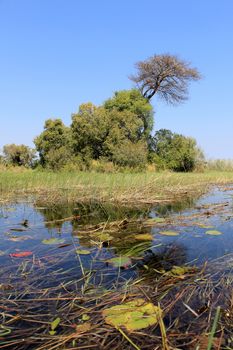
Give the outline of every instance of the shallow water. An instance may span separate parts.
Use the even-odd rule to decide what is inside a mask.
[[[6,283],[9,278],[9,273],[15,274],[18,269],[20,275],[29,275],[32,271],[37,277],[35,283],[37,287],[49,287],[75,280],[78,282],[86,271],[92,270],[91,284],[95,286],[99,285],[107,287],[115,286],[139,275],[141,265],[156,262],[156,267],[168,270],[175,265],[197,265],[216,259],[233,252],[233,230],[232,189],[224,190],[215,188],[212,192],[195,201],[190,200],[169,205],[157,206],[150,209],[115,208],[93,204],[88,207],[77,205],[70,207],[56,207],[49,208],[29,203],[19,203],[0,207],[0,265],[2,269],[0,279],[0,284]],[[111,258],[122,256],[130,256],[130,261],[116,268],[111,262]],[[109,222],[118,220],[119,223],[127,217],[126,224],[115,229],[108,228]],[[32,253],[27,257],[15,257],[11,254],[26,252]],[[163,236],[164,231],[176,232],[177,236]],[[150,218],[165,218],[164,222],[153,222]],[[212,230],[219,231],[219,236],[205,233]],[[54,244],[44,244],[52,238],[59,239],[50,241]],[[72,220],[62,221],[73,216],[79,216]],[[145,239],[138,239],[139,235],[145,235]],[[76,252],[84,249],[86,254]],[[149,218],[148,225],[143,222]],[[100,222],[104,224],[98,228]],[[132,219],[134,224],[129,224]]]

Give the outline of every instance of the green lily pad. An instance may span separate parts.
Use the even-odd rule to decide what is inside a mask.
[[[110,234],[106,233],[99,233],[94,235],[96,236],[94,237],[97,237],[97,239],[103,242],[105,241],[109,241],[113,239],[113,238]]]
[[[134,235],[134,237],[136,240],[140,240],[144,241],[149,240],[153,240],[153,235],[152,235],[148,233],[144,234],[138,234]]]
[[[118,257],[112,258],[107,261],[108,262],[113,265],[113,266],[117,268],[120,267],[126,267],[130,265],[131,263],[131,259],[127,256],[122,256]]]
[[[161,231],[159,232],[161,235],[170,236],[178,236],[179,234],[179,232],[173,231]]]
[[[205,229],[210,229],[214,228],[214,226],[202,224],[200,223],[196,225],[198,226]]]
[[[105,309],[102,313],[106,323],[111,325],[117,328],[121,327],[125,327],[129,332],[138,330],[146,328],[157,323],[158,323],[160,317],[162,317],[162,311],[159,307],[147,302],[143,299],[139,298],[129,302],[111,307],[112,308]]]
[[[163,218],[158,217],[154,218],[150,218],[145,221],[145,224],[149,224],[147,225],[151,224],[160,223],[164,223],[165,221],[165,219]]]
[[[76,253],[82,255],[87,255],[91,253],[89,250],[83,249],[80,249],[76,250]]]
[[[217,230],[209,230],[205,232],[207,233],[205,234],[212,235],[216,235],[214,236],[220,235],[223,233]]]
[[[41,243],[50,245],[57,244],[61,244],[65,242],[65,241],[64,239],[54,238],[49,238],[51,239],[45,239],[41,241],[43,242]]]

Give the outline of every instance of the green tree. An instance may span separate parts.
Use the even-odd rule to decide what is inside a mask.
[[[136,89],[132,89],[130,90],[124,90],[116,92],[113,97],[109,99],[104,103],[104,107],[109,111],[116,110],[120,112],[129,112],[133,113],[134,117],[140,119],[143,123],[141,127],[138,131],[138,140],[144,137],[148,137],[153,128],[153,110],[152,106],[147,99],[142,96],[140,92]]]
[[[108,134],[110,127],[110,121],[108,116],[108,112],[102,107],[97,107],[91,103],[88,103],[80,105],[78,113],[72,115],[72,122],[71,127],[73,140],[73,144],[75,155],[81,155],[84,159],[88,157],[88,158],[97,159],[103,155],[104,157],[103,144]]]
[[[34,142],[40,158],[40,162],[43,167],[45,167],[56,170],[60,169],[71,160],[73,156],[72,147],[72,141],[70,129],[64,125],[61,119],[48,119],[45,123],[43,132],[39,136],[35,138]]]
[[[158,167],[163,168],[167,168],[176,171],[180,171],[184,172],[193,171],[199,162],[202,162],[204,158],[203,154],[197,146],[195,139],[171,132],[170,130],[162,129],[155,133],[153,140],[153,144],[152,151],[155,155],[154,160]]]
[[[120,109],[121,108],[103,106],[97,107],[90,103],[88,103],[80,106],[78,114],[73,114],[71,128],[73,137],[74,151],[76,156],[81,154],[84,159],[87,158],[97,159],[104,158],[109,161],[112,161],[118,163],[115,156],[117,148],[121,147],[123,153],[122,144],[129,146],[130,143],[135,144],[140,141],[139,135],[143,129],[143,120],[137,116],[134,112],[126,108]],[[135,152],[137,148],[135,145]]]
[[[8,144],[3,147],[3,160],[4,158],[6,164],[10,164],[16,166],[20,166],[31,167],[35,158],[35,150],[34,150],[27,146],[22,144],[20,145],[12,144]]]

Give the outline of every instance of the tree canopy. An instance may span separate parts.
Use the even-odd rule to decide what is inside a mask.
[[[29,147],[25,145],[21,144],[21,145],[12,144],[8,144],[3,147],[3,158],[6,163],[12,165],[23,166],[28,167],[32,166],[33,162],[35,158],[35,151]]]
[[[115,109],[121,112],[129,112],[133,113],[135,117],[142,120],[143,124],[139,132],[138,138],[148,137],[153,128],[153,106],[149,103],[147,99],[142,96],[139,90],[135,89],[125,90],[115,92],[114,96],[106,101],[103,106],[108,110],[113,110]]]
[[[164,55],[155,55],[147,59],[147,60],[136,63],[137,73],[129,77],[136,84],[143,96],[149,100],[156,94],[168,103],[174,104],[182,102],[188,98],[188,84],[192,81],[198,80],[201,78],[200,74],[196,68],[192,68],[189,63],[173,55],[166,54]]]
[[[45,121],[44,130],[39,136],[34,139],[35,146],[39,154],[41,165],[53,169],[59,169],[72,158],[72,142],[70,128],[64,125],[61,119],[49,119]]]

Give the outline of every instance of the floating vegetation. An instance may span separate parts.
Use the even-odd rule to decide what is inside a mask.
[[[160,231],[159,234],[167,236],[178,236],[179,234],[179,232],[173,231],[169,231],[171,230],[167,231]]]
[[[153,240],[153,235],[148,233],[146,234],[138,234],[134,236],[134,239],[139,240],[145,241],[148,240]]]
[[[130,266],[132,262],[130,258],[127,256],[118,256],[120,257],[115,257],[108,260],[107,262],[108,262],[113,265],[113,266],[117,268],[120,267],[126,267]]]
[[[209,230],[205,232],[207,233],[205,234],[212,235],[213,235],[217,236],[222,234],[223,233],[217,230]]]
[[[152,208],[151,211],[133,212],[117,209],[122,213],[122,217],[110,216],[117,214],[113,209],[111,215],[105,208],[101,208],[101,219],[96,216],[97,206],[90,206],[91,210],[81,209],[76,205],[74,210],[69,209],[59,210],[47,206],[37,214],[33,207],[19,204],[14,206],[15,210],[4,212],[0,219],[2,242],[0,254],[0,350],[20,350],[119,349],[130,350],[134,349],[147,350],[151,349],[226,350],[233,349],[233,317],[232,294],[233,280],[232,276],[233,258],[231,207],[228,197],[228,192],[221,193],[221,203],[214,198],[182,212],[179,205],[176,210],[170,206]],[[13,227],[17,228],[20,222],[28,227],[14,232]],[[221,235],[221,239],[212,239],[210,235]]]
[[[102,313],[106,323],[110,324],[118,329],[120,327],[124,327],[130,332],[146,328],[150,326],[155,325],[162,316],[162,311],[159,307],[147,302],[143,299],[135,299],[119,305],[118,305],[105,309]]]
[[[29,251],[25,251],[23,252],[12,253],[11,252],[10,257],[15,258],[21,258],[28,257],[34,254],[32,253],[34,252]]]
[[[78,249],[77,248],[76,253],[82,255],[87,255],[91,254],[90,250],[82,249]]]
[[[49,238],[51,239],[46,239],[42,240],[42,243],[44,244],[51,245],[62,244],[66,241],[64,239],[54,238]]]

